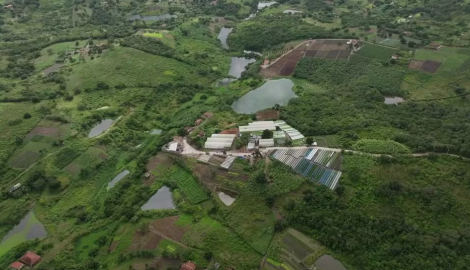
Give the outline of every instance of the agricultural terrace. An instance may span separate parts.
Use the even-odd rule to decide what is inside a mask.
[[[462,72],[470,68],[470,50],[463,48],[442,47],[441,49],[437,50],[418,49],[415,53],[413,58],[409,65],[409,68],[423,71],[431,73],[439,72],[440,73],[457,73]]]
[[[350,45],[347,44],[348,40],[314,40],[306,41],[298,45],[292,50],[279,58],[272,61],[267,67],[265,66],[261,71],[262,74],[267,77],[282,76],[289,76],[293,74],[298,61],[303,57],[312,58],[341,59],[348,59],[351,54],[351,50]]]

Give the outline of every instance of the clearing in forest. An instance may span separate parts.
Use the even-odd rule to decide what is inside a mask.
[[[434,50],[420,49],[416,50],[415,54],[412,61],[419,61],[423,62],[422,67],[421,65],[420,70],[433,73],[436,72],[461,72],[470,69],[470,50],[463,48],[444,47],[439,50]],[[410,68],[415,67],[410,64]]]

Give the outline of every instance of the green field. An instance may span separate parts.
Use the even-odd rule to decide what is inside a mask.
[[[364,43],[363,46],[356,54],[362,56],[383,61],[388,61],[391,57],[396,51],[396,49],[379,45]]]
[[[197,182],[192,176],[192,175],[183,169],[175,165],[165,176],[168,181],[176,183],[179,188],[181,189],[185,196],[190,202],[195,204],[208,199],[208,196]]]
[[[444,47],[439,50],[432,50],[420,49],[416,50],[415,54],[413,59],[420,60],[424,61],[429,60],[440,62],[443,64],[440,67],[437,72],[459,72],[467,70],[470,68],[470,50],[463,48],[458,48]]]
[[[159,33],[149,33],[147,32],[142,35],[146,37],[159,38],[163,38],[163,34]]]
[[[35,59],[34,62],[35,67],[39,70],[41,70],[49,66],[53,65],[55,61],[58,57],[58,54],[71,50],[84,47],[85,45],[88,41],[86,40],[80,40],[78,46],[76,46],[75,41],[73,42],[68,42],[58,43],[47,47],[41,50],[41,55],[40,57]]]
[[[107,229],[103,229],[103,230],[96,231],[86,235],[82,237],[76,242],[75,249],[77,257],[79,260],[83,260],[87,259],[89,255],[88,254],[90,250],[91,250],[97,246],[95,242],[101,237],[105,237],[109,236],[109,233]]]
[[[173,59],[150,54],[132,48],[116,47],[115,49],[103,54],[101,57],[90,60],[83,64],[74,66],[73,71],[69,78],[70,82],[69,86],[71,90],[75,87],[92,88],[96,87],[97,83],[102,82],[112,85],[124,84],[128,86],[136,86],[140,83],[150,84],[165,83],[180,79],[184,81],[193,82],[207,82],[207,79],[190,72],[190,66]]]

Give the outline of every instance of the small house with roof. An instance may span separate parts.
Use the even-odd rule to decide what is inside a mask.
[[[24,264],[20,262],[16,261],[17,262],[12,262],[14,263],[10,264],[10,269],[13,270],[19,270],[23,268],[24,266]]]
[[[181,266],[180,270],[195,270],[196,268],[196,264],[190,261],[189,261],[185,263]]]
[[[20,262],[21,262],[30,267],[32,267],[38,263],[40,262],[41,258],[42,257],[33,252],[29,251],[28,251],[21,257]]]

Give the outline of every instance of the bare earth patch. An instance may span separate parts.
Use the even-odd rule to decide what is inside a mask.
[[[256,116],[257,120],[274,120],[279,119],[280,115],[279,116],[279,111],[271,109],[266,110],[262,111],[261,111],[257,113],[256,112]]]
[[[179,226],[174,223],[180,218],[178,216],[174,216],[172,217],[168,217],[161,219],[156,220],[151,223],[148,229],[152,232],[156,232],[178,242],[181,242],[185,233],[187,232],[189,228]]]

